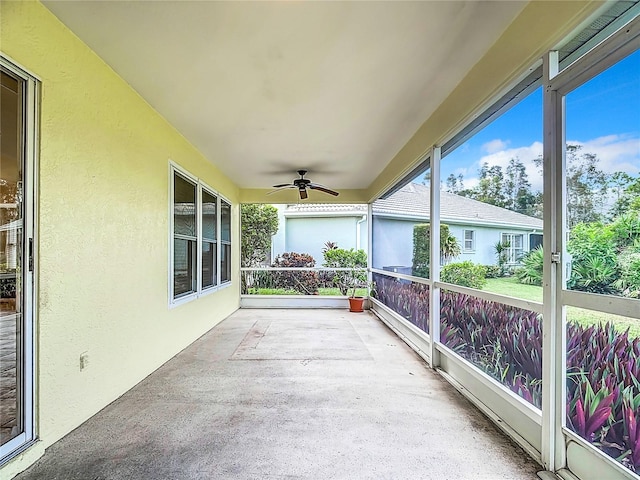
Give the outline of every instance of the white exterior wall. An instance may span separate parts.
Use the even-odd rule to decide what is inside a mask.
[[[373,264],[374,268],[382,268],[390,266],[411,266],[413,254],[413,225],[428,223],[428,221],[420,221],[405,219],[397,219],[385,218],[374,215],[373,228]],[[524,252],[528,251],[530,230],[522,230],[511,228],[493,227],[473,225],[458,225],[443,221],[442,223],[448,225],[451,233],[457,239],[461,249],[461,254],[453,261],[471,261],[475,263],[486,265],[496,265],[496,259],[494,245],[501,240],[503,233],[524,234]],[[475,234],[475,251],[464,251],[464,230],[473,230]]]
[[[364,215],[352,216],[318,217],[296,216],[288,217],[281,213],[283,208],[279,208],[280,215],[279,229],[272,241],[272,258],[285,252],[309,253],[316,261],[316,266],[321,266],[323,261],[322,249],[325,247],[325,243],[329,241],[337,243],[340,248],[350,249],[351,248],[368,250],[367,224],[366,220],[362,221]]]
[[[373,239],[372,263],[373,267],[381,269],[390,266],[412,266],[413,246],[413,227],[417,222],[397,219],[381,218],[374,215],[373,220]]]
[[[529,251],[529,234],[532,230],[521,230],[510,228],[491,227],[467,225],[458,225],[448,224],[451,234],[455,236],[461,248],[461,254],[455,261],[464,261],[469,260],[475,263],[486,265],[495,265],[497,261],[496,255],[494,247],[497,242],[501,241],[503,233],[523,234],[523,252]],[[464,246],[464,230],[473,230],[475,233],[475,250],[471,251],[465,251]]]

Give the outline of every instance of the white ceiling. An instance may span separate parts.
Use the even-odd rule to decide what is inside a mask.
[[[523,1],[325,2],[45,1],[45,5],[114,69],[197,148],[241,188],[265,188],[294,179],[297,168],[308,168],[310,179],[337,189],[366,189],[402,147],[527,4]]]

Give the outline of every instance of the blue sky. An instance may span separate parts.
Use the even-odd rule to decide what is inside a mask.
[[[583,151],[596,154],[600,160],[599,167],[607,173],[622,171],[634,176],[640,175],[640,50],[631,55],[569,94],[566,99],[566,137],[568,142],[582,145]],[[463,174],[466,188],[473,187],[477,182],[477,172],[484,160],[491,165],[501,165],[504,169],[511,158],[518,157],[525,165],[533,188],[542,189],[541,180],[532,160],[542,153],[542,91],[540,87],[533,93],[443,159],[441,168],[443,182],[450,173]]]

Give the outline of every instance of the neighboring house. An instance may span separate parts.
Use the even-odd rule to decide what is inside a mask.
[[[341,248],[347,249],[351,248],[368,250],[367,217],[367,205],[355,204],[302,204],[274,205],[278,210],[278,232],[272,238],[272,261],[277,255],[288,252],[306,253],[312,255],[316,262],[316,266],[322,266],[323,258],[322,252],[326,242],[334,242]]]
[[[472,260],[475,264],[496,265],[496,255],[494,247],[499,242],[508,242],[507,264],[516,265],[523,254],[542,243],[542,220],[457,195],[441,191],[441,223],[447,224],[460,245],[461,254],[454,261]],[[362,248],[367,251],[367,225],[365,205],[339,205],[299,204],[301,205],[279,205],[279,231],[273,238],[272,251],[273,256],[290,251],[313,254],[318,266],[322,263],[322,249],[327,241],[336,242],[340,248]],[[376,201],[373,205],[373,235],[375,239],[373,253],[373,266],[377,268],[394,267],[404,273],[409,273],[413,255],[413,229],[415,225],[429,223],[429,187],[413,183],[406,186],[386,199]]]
[[[441,202],[440,217],[441,223],[448,225],[451,233],[459,242],[461,253],[454,261],[469,260],[479,264],[490,265],[496,264],[496,255],[494,247],[499,242],[509,242],[507,253],[507,264],[516,265],[523,254],[542,243],[542,220],[531,217],[502,208],[450,193],[441,190]],[[429,223],[430,190],[428,186],[412,183],[407,185],[386,199],[376,201],[373,205],[373,235],[375,239],[373,255],[373,267],[380,268],[392,266],[408,267],[412,265],[413,246],[413,228],[415,224]]]

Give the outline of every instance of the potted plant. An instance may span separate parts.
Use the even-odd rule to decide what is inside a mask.
[[[333,284],[339,288],[341,294],[348,297],[350,305],[350,311],[357,312],[363,312],[364,297],[360,297],[356,296],[357,289],[363,287],[367,287],[367,275],[366,271],[367,261],[367,257],[364,250],[345,249],[337,248],[336,244],[331,242],[327,242],[327,248],[323,249],[324,259],[323,266],[333,268],[348,268],[352,270],[342,270],[333,272]]]
[[[365,296],[357,296],[356,293],[358,288],[368,287],[366,272],[362,271],[354,271],[349,272],[347,277],[349,282],[348,294],[349,308],[350,312],[354,312],[359,313],[364,311],[364,304]]]

